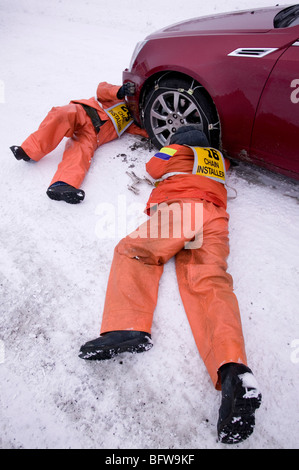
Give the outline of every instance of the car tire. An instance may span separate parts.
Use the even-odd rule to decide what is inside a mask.
[[[183,125],[196,124],[202,129],[210,140],[211,146],[219,149],[220,141],[220,126],[217,112],[213,103],[204,88],[197,83],[193,79],[172,77],[163,77],[156,81],[152,87],[147,93],[144,104],[144,125],[154,146],[160,148],[169,144],[170,137]]]

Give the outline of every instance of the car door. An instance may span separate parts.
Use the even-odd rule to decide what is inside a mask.
[[[251,158],[256,159],[269,168],[276,167],[283,169],[283,173],[292,176],[299,175],[299,148],[298,144],[299,128],[299,27],[296,26],[296,34],[298,31],[298,39],[294,40],[293,42],[280,57],[273,69],[265,86],[258,105],[253,130],[250,149],[250,154]]]

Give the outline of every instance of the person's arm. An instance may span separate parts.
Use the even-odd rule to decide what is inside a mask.
[[[131,82],[127,82],[119,88],[117,95],[117,98],[121,100],[124,99],[125,96],[133,96],[135,93],[135,84]]]
[[[153,156],[152,156],[148,162],[146,164],[146,170],[147,172],[152,178],[157,179],[161,177],[166,173],[167,173],[168,164],[168,160],[161,158],[157,157],[158,154],[159,156],[159,152],[158,152]]]
[[[120,100],[123,100],[125,96],[133,96],[135,93],[135,86],[133,82],[129,82],[121,86],[117,85],[113,85],[106,82],[100,82],[97,88],[97,98],[100,102]]]
[[[118,100],[117,94],[119,90],[121,87],[118,85],[113,85],[106,82],[100,82],[97,88],[97,99],[101,102],[114,101]]]
[[[127,133],[135,135],[139,135],[146,138],[149,138],[148,134],[146,130],[138,126],[137,124],[133,123],[128,127],[128,128],[126,131]]]

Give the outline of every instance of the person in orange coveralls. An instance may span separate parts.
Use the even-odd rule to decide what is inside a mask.
[[[85,192],[79,188],[90,166],[95,150],[103,144],[119,137],[126,131],[130,133],[148,137],[146,131],[138,127],[133,121],[124,100],[125,95],[133,95],[135,91],[135,85],[129,82],[120,87],[106,82],[100,82],[97,88],[97,96],[89,99],[72,100],[67,106],[53,107],[41,124],[36,132],[32,133],[20,146],[14,146],[10,147],[17,160],[38,161],[57,147],[64,137],[70,137],[67,141],[62,159],[47,191],[47,195],[53,200],[62,200],[73,204],[81,202],[85,196]]]
[[[116,246],[108,283],[100,336],[80,347],[79,357],[88,360],[98,360],[109,359],[122,352],[141,352],[152,348],[151,331],[153,315],[157,301],[159,281],[165,264],[171,257],[175,256],[176,271],[181,296],[197,347],[216,389],[223,391],[217,427],[219,440],[224,443],[236,443],[245,439],[252,433],[255,423],[255,411],[261,404],[261,395],[257,383],[247,363],[238,302],[234,293],[231,275],[227,273],[227,257],[229,253],[227,199],[225,179],[228,162],[218,150],[210,148],[206,135],[195,126],[184,126],[173,135],[168,146],[164,147],[150,159],[146,166],[147,172],[158,181],[149,198],[147,209],[150,218],[135,231],[124,238]]]

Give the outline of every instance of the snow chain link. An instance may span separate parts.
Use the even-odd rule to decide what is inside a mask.
[[[185,92],[191,96],[193,96],[195,90],[199,88],[203,88],[203,86],[199,85],[193,88],[194,80],[193,80],[189,89],[187,91],[183,88],[176,88],[163,86],[161,87],[159,83],[168,73],[161,76],[155,84],[154,88],[151,95],[147,101],[147,103],[144,108],[143,113],[143,117],[145,113],[148,105],[154,93],[160,89],[167,91],[177,91],[181,93]],[[150,185],[155,186],[155,182],[151,180],[147,177],[142,178],[137,176],[133,171],[129,173],[127,170],[126,174],[131,178],[133,182],[131,185],[127,185],[128,189],[132,191],[135,194],[139,194],[139,189],[135,187],[142,182],[145,182]],[[211,130],[216,129],[219,124],[219,120],[215,123],[210,124],[205,114],[199,104],[198,105],[201,110],[202,114],[205,118],[208,124],[209,135]],[[236,194],[233,196],[228,196],[228,200],[237,199],[237,189],[233,188],[226,184],[225,183],[226,188],[233,190]]]
[[[177,88],[164,86],[160,86],[159,83],[168,73],[162,75],[155,84],[154,88],[151,95],[147,101],[147,103],[145,106],[143,110],[143,119],[148,105],[154,93],[159,90],[172,91],[177,91],[181,93],[185,92],[191,96],[193,96],[194,93],[196,89],[201,88],[205,88],[201,85],[199,85],[193,88],[194,83],[194,79],[192,82],[190,87],[187,91],[183,88]],[[216,127],[220,124],[218,120],[216,123],[209,123],[209,121],[206,116],[199,103],[197,103],[200,109],[202,114],[206,120],[207,124],[208,122],[209,139],[210,141],[210,131],[219,129]]]

